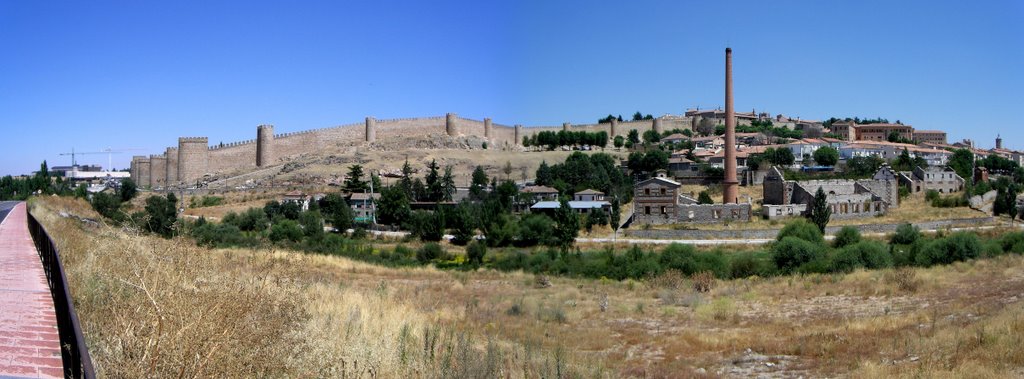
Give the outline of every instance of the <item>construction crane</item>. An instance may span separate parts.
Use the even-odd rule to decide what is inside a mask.
[[[108,154],[108,165],[106,168],[107,172],[112,170],[112,154],[117,154],[129,151],[138,150],[143,150],[141,149],[135,148],[113,149],[109,147],[100,151],[90,152],[76,152],[73,147],[71,152],[61,153],[58,155],[65,156],[71,155],[72,159],[72,167],[76,167],[77,165],[76,155],[83,155],[104,154]]]

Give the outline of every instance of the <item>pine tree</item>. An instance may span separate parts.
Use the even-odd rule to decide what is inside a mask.
[[[444,170],[444,174],[441,181],[442,195],[442,201],[452,201],[453,197],[456,192],[456,185],[453,174],[451,166],[446,166]]]
[[[828,223],[832,212],[827,200],[827,196],[821,187],[819,187],[816,193],[812,204],[811,211],[808,216],[811,222],[814,223],[823,234]]]

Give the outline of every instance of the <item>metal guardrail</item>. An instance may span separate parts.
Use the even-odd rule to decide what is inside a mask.
[[[44,228],[32,215],[28,213],[28,227],[39,253],[52,295],[58,327],[65,377],[93,379],[95,375],[94,369],[71,297],[57,247]]]

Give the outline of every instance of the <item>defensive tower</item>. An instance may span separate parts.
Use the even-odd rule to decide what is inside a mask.
[[[256,167],[264,167],[272,165],[274,161],[273,147],[274,139],[274,129],[273,125],[261,125],[257,126]]]
[[[207,137],[180,137],[178,141],[178,173],[179,181],[190,184],[202,178],[208,167],[209,161],[209,149]]]
[[[166,156],[162,155],[150,155],[150,179],[149,186],[152,188],[162,187],[166,184],[167,160]]]
[[[373,143],[376,139],[376,121],[374,117],[365,117],[365,142]]]
[[[178,152],[177,147],[168,147],[165,152],[164,156],[166,157],[166,169],[165,184],[170,185],[174,184],[178,182]]]
[[[446,130],[447,135],[453,137],[457,136],[458,134],[456,123],[458,117],[456,113],[446,113],[446,120],[445,124]]]
[[[484,121],[484,137],[489,140],[492,138],[492,122],[491,118],[485,118]]]

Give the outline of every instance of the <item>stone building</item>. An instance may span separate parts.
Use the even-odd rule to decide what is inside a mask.
[[[899,173],[899,181],[901,186],[908,188],[911,193],[917,193],[923,191],[934,190],[940,193],[950,193],[962,191],[965,185],[965,180],[949,167],[930,167],[926,168],[916,167],[913,171]]]
[[[750,220],[752,206],[748,203],[716,204],[696,204],[694,200],[679,193],[681,184],[672,180],[662,177],[654,177],[636,184],[634,191],[634,209],[633,222],[640,224],[708,223],[717,223],[731,221],[746,222]]]
[[[919,143],[927,142],[932,143],[946,144],[947,140],[947,136],[946,132],[938,130],[915,130],[913,134],[913,139]]]
[[[603,199],[606,195],[602,192],[589,189],[575,193],[573,200],[568,202],[569,207],[581,214],[588,214],[602,208],[607,214],[611,209],[611,203]],[[560,201],[539,201],[530,207],[532,212],[551,213],[560,208]]]
[[[832,219],[844,219],[876,216],[887,213],[890,207],[898,207],[898,175],[887,165],[883,165],[871,179],[849,180],[842,179],[836,180],[787,181],[782,173],[777,167],[773,167],[765,178],[763,184],[764,200],[762,210],[765,218],[774,219],[790,216],[805,215],[811,207],[817,190],[821,188],[826,194],[826,200],[832,210]]]

